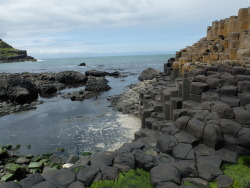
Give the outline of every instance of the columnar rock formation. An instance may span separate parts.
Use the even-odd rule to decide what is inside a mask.
[[[231,65],[242,65],[243,67],[250,68],[250,33],[249,29],[250,25],[250,7],[240,9],[237,16],[232,16],[228,18],[218,21],[214,21],[211,26],[207,28],[207,36],[196,43],[183,49],[176,53],[176,57],[175,68],[180,71],[184,71],[186,69],[195,69],[197,66],[197,64],[222,64],[226,66]]]

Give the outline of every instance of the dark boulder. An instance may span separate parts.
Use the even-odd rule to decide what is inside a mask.
[[[110,76],[116,77],[120,77],[121,75],[119,71],[116,71],[111,73],[107,74]]]
[[[86,83],[87,79],[84,75],[78,72],[74,71],[65,71],[61,72],[57,74],[56,73],[55,79],[59,82],[63,83],[67,85],[76,85],[80,84],[81,85]]]
[[[3,100],[3,101],[8,100],[7,85],[8,87],[7,81],[5,80],[0,80],[0,101]]]
[[[13,102],[16,102],[21,104],[28,103],[29,103],[37,99],[38,97],[38,91],[33,83],[27,79],[19,78],[13,78],[15,79],[10,79],[8,82],[8,91],[7,91],[9,99]]]
[[[26,178],[20,181],[19,183],[22,187],[26,187],[29,188],[41,182],[45,181],[45,180],[40,174],[36,173],[34,174],[29,175],[27,178]]]
[[[156,70],[151,68],[148,68],[144,70],[140,75],[138,79],[139,81],[150,80],[151,80],[157,77],[159,73],[160,72]]]
[[[93,156],[92,157],[90,161],[91,165],[94,166],[112,166],[114,158],[113,153],[109,152],[101,152],[103,153],[99,153]]]
[[[119,172],[117,168],[108,166],[103,166],[102,168],[101,166],[101,171],[103,178],[103,180],[113,180],[118,179],[119,175]]]
[[[57,91],[57,89],[55,85],[51,84],[44,84],[40,86],[39,89],[39,94],[43,97],[49,97],[54,95]]]
[[[81,63],[77,66],[86,66],[86,63],[82,62],[84,63]]]
[[[136,154],[135,157],[136,163],[138,168],[141,168],[148,171],[152,169],[154,167],[158,165],[158,161],[157,160],[154,156],[147,154]]]
[[[53,184],[64,186],[68,186],[70,183],[74,182],[76,178],[74,173],[69,170],[65,169],[61,169],[57,170],[52,170],[48,171],[41,175],[46,179],[44,180],[46,180]]]
[[[108,80],[103,77],[96,77],[90,76],[92,77],[88,77],[88,80],[86,84],[85,90],[88,91],[94,91],[98,92],[103,91],[107,91],[111,89],[111,88],[108,84]]]
[[[81,170],[77,173],[77,180],[82,181],[80,182],[84,182],[85,185],[88,186],[92,183],[93,183],[94,180],[96,176],[100,171],[101,170],[97,167],[93,166],[89,166]]]
[[[167,182],[173,182],[179,184],[181,180],[181,175],[178,169],[172,165],[166,164],[161,164],[155,167],[150,170],[150,176],[151,184],[155,186],[160,183]]]
[[[86,71],[85,74],[87,76],[102,77],[103,77],[109,74],[108,72],[93,70],[88,70],[90,71]]]

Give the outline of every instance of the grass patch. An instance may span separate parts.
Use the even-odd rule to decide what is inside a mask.
[[[237,164],[223,164],[222,169],[223,173],[228,176],[232,178],[234,181],[233,185],[228,188],[246,188],[247,185],[250,180],[250,156],[240,156]],[[218,188],[217,181],[216,179],[214,182],[209,183],[209,186],[212,188]]]
[[[152,188],[152,186],[150,183],[150,177],[149,172],[147,172],[141,169],[136,169],[138,170],[131,170],[125,173],[120,173],[119,178],[116,180],[110,180],[100,181],[92,184],[89,188]]]
[[[240,158],[239,156],[238,163],[236,164],[231,165],[229,164],[224,164],[222,168],[224,174],[230,176],[233,180],[234,178],[234,184],[233,182],[232,188],[245,188],[250,180],[250,156],[241,156]]]

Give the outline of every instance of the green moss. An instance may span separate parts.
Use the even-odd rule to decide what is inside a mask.
[[[222,168],[224,173],[224,174],[230,176],[233,180],[234,178],[233,188],[245,188],[250,180],[250,165],[249,167],[250,161],[250,156],[242,156],[240,157],[239,158],[238,163],[233,165],[228,164],[224,164]]]
[[[150,178],[149,173],[143,170],[139,169],[135,170],[131,170],[125,173],[120,173],[119,178],[116,180],[107,180],[94,183],[89,187],[91,188],[152,188],[152,186],[150,183]]]
[[[222,170],[224,174],[232,178],[234,181],[233,185],[230,187],[228,188],[245,188],[250,180],[250,156],[241,156],[240,158],[239,156],[238,163],[236,164],[225,164],[222,166]],[[218,188],[216,180],[213,182],[212,182],[209,184],[211,188]]]
[[[210,188],[218,188],[217,183],[216,181],[209,183]]]
[[[81,170],[85,168],[84,166],[78,166],[74,168],[73,169],[72,171],[74,171],[72,172],[76,174]]]

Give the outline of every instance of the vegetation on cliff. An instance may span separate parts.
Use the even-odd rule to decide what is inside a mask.
[[[12,62],[29,61],[35,61],[37,60],[30,56],[27,56],[27,52],[24,50],[20,50],[13,48],[13,47],[2,40],[0,38],[0,63],[8,62]]]

